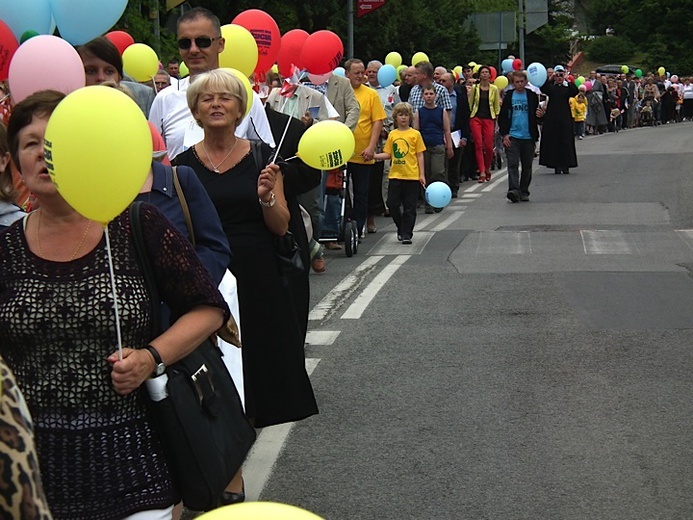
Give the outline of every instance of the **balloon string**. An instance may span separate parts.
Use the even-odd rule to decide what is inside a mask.
[[[286,125],[279,143],[277,146],[275,154],[273,158],[270,163],[270,164],[275,162],[276,160],[284,140],[287,134],[291,121],[291,117],[288,117]]]
[[[104,230],[106,241],[106,246],[108,259],[111,284],[111,288],[114,304],[114,308],[116,324],[117,340],[119,360],[122,361],[123,358],[122,353],[122,341],[119,310],[118,299],[116,290],[115,277],[112,254],[109,237],[108,226],[104,225]]]

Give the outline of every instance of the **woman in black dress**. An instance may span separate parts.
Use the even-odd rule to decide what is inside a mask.
[[[197,122],[205,131],[205,139],[177,157],[174,163],[191,167],[196,171],[218,212],[233,254],[229,268],[237,279],[243,347],[244,380],[247,413],[257,428],[303,419],[318,412],[313,390],[305,368],[304,334],[299,324],[289,284],[284,283],[279,271],[274,239],[287,233],[290,215],[285,196],[282,170],[293,168],[289,163],[270,164],[271,150],[262,143],[259,160],[253,155],[250,141],[235,137],[234,130],[246,113],[247,95],[243,84],[228,71],[216,70],[198,76],[187,92],[188,105]]]

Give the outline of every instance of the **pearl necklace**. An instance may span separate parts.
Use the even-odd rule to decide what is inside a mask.
[[[207,158],[212,167],[215,173],[220,173],[219,167],[223,164],[226,159],[228,158],[235,148],[239,140],[237,137],[234,144],[229,151],[220,162],[216,165],[213,163],[207,151],[203,140],[201,144]]]
[[[37,217],[36,240],[38,252],[40,257],[45,258],[42,251],[39,234],[40,230],[42,210],[40,207],[37,211]],[[90,219],[87,226],[79,244],[77,248],[71,256],[68,261],[73,261],[81,249],[85,241],[91,226],[92,221]]]

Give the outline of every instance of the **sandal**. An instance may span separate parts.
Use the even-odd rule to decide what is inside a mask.
[[[484,174],[480,174],[478,179],[477,181],[478,183],[482,183],[482,185],[485,181],[486,183],[486,179]]]

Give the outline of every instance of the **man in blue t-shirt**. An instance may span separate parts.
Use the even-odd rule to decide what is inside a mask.
[[[521,201],[529,201],[529,188],[532,172],[532,165],[536,143],[539,138],[539,134],[536,115],[539,104],[538,95],[526,88],[527,82],[526,72],[522,71],[513,71],[512,76],[514,88],[505,95],[498,119],[499,127],[506,153],[509,185],[507,198],[514,203]],[[519,169],[521,163],[521,176]]]

